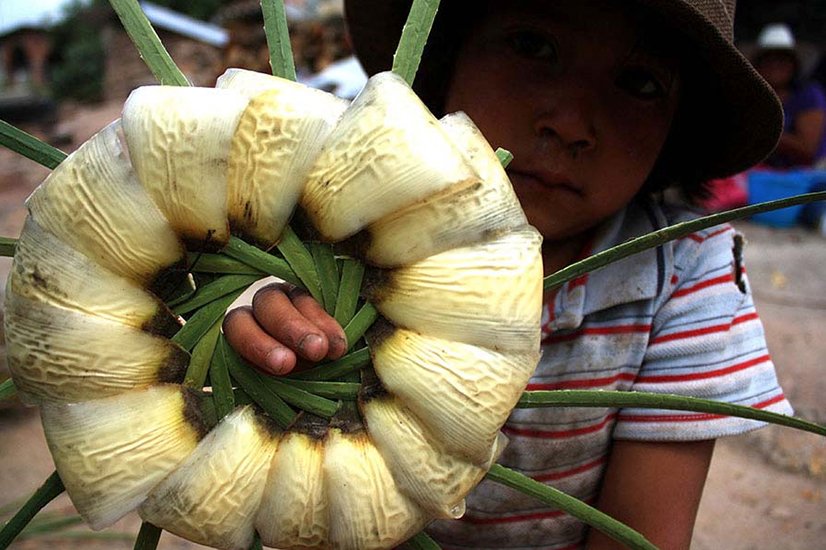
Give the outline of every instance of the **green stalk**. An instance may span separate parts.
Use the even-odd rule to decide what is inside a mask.
[[[332,245],[326,243],[314,242],[309,244],[312,257],[317,270],[323,301],[323,305],[325,309],[330,315],[334,315],[339,288],[339,275],[337,262],[333,250]]]
[[[237,406],[254,405],[255,403],[249,395],[242,388],[235,387],[233,390],[233,394],[234,400]]]
[[[215,351],[216,343],[221,332],[221,325],[224,317],[222,314],[206,332],[193,348],[190,363],[187,369],[183,384],[191,388],[199,391],[203,388],[213,355]]]
[[[312,255],[295,233],[288,225],[283,232],[277,247],[289,265],[300,280],[302,285],[313,297],[320,304],[324,303],[319,275],[316,268]]]
[[[195,253],[189,253],[190,272],[203,273],[232,274],[247,275],[258,275],[262,277],[268,273],[248,264],[223,254]],[[284,261],[284,269],[289,270]]]
[[[24,529],[40,510],[62,493],[65,489],[57,473],[54,471],[26,502],[20,509],[4,526],[0,532],[0,550],[6,549],[17,536]]]
[[[0,120],[0,145],[4,146],[13,151],[37,163],[50,169],[56,168],[68,155],[64,152],[50,145],[2,120]]]
[[[280,427],[285,429],[291,424],[295,417],[295,412],[276,394],[267,387],[265,376],[244,362],[224,339],[221,339],[221,350],[231,376],[251,399],[259,406],[274,420],[278,423]]]
[[[147,522],[142,522],[139,532],[134,545],[134,550],[156,550],[162,531],[161,529]]]
[[[261,278],[256,275],[226,275],[207,284],[196,290],[193,296],[181,303],[172,307],[174,313],[181,315],[195,310],[223,296],[240,289],[245,289]]]
[[[346,326],[352,319],[356,311],[365,269],[363,264],[357,260],[345,259],[342,263],[341,277],[335,311],[333,315],[336,320],[342,326]]]
[[[110,4],[118,16],[144,62],[161,85],[189,86],[190,83],[174,62],[143,12],[137,0],[110,0]]]
[[[292,284],[301,285],[300,280],[288,262],[283,259],[274,256],[242,241],[242,240],[232,236],[227,246],[222,252],[227,255],[248,265],[262,272],[282,279]]]
[[[351,401],[356,400],[361,385],[358,383],[325,381],[311,381],[285,377],[278,380],[282,383],[302,390],[318,396],[324,397],[329,399]]]
[[[187,351],[191,351],[212,326],[221,318],[225,315],[227,309],[243,292],[243,290],[237,290],[206,305],[196,312],[176,334],[172,337],[172,341],[176,342]]]
[[[707,413],[738,417],[781,425],[821,435],[826,437],[826,427],[794,417],[779,414],[750,407],[679,395],[650,393],[646,392],[575,390],[555,390],[553,391],[535,391],[525,392],[517,403],[516,408],[553,407],[613,407],[622,408],[627,407],[665,409]]]
[[[826,199],[826,191],[799,195],[783,199],[765,202],[703,217],[664,228],[630,240],[571,265],[544,278],[544,290],[549,291],[577,277],[634,254],[666,243],[703,229],[763,212]]]
[[[501,164],[503,168],[507,168],[513,159],[513,155],[511,152],[500,147],[495,152],[495,153]]]
[[[495,463],[487,473],[486,478],[517,490],[525,494],[536,498],[546,504],[559,509],[595,528],[632,549],[658,550],[654,546],[639,533],[607,515],[577,499],[547,485],[538,482],[526,476]]]
[[[325,381],[338,379],[360,370],[370,364],[371,360],[369,349],[365,347],[349,353],[340,359],[324,364],[319,365],[308,370],[288,375],[285,379],[289,379],[315,381]]]
[[[164,300],[166,304],[170,309],[174,310],[174,308],[184,303],[193,297],[198,290],[195,284],[194,277],[188,272],[184,277],[170,293],[164,293]]]
[[[13,379],[10,378],[0,383],[0,402],[11,398],[17,394],[17,389],[14,384]]]
[[[323,397],[316,395],[272,377],[264,377],[264,382],[267,387],[289,404],[300,409],[325,418],[330,418],[339,410],[339,404]]]
[[[441,547],[423,531],[422,531],[407,541],[403,547],[413,550],[441,550]]]
[[[254,539],[250,547],[250,550],[263,550],[262,540],[261,542],[260,536],[257,531],[256,531],[254,535]]]
[[[439,6],[439,0],[414,0],[411,7],[407,20],[403,28],[399,43],[393,59],[392,71],[403,78],[411,87],[420,63],[423,52]]]
[[[217,418],[221,419],[232,412],[236,406],[233,390],[226,359],[223,350],[223,335],[219,333],[219,337],[215,349],[210,365],[209,372],[213,393],[213,401],[215,406]]]
[[[264,21],[264,28],[269,51],[270,61],[273,75],[295,81],[296,74],[288,29],[288,24],[283,0],[261,0],[261,4]]]
[[[373,324],[378,317],[378,312],[374,306],[369,303],[365,303],[348,324],[343,328],[346,336],[348,345],[351,349]]]
[[[8,237],[4,237],[0,236],[0,257],[13,257],[16,251],[17,239],[12,238]]]

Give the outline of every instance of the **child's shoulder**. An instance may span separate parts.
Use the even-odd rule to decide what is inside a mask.
[[[658,274],[658,294],[662,300],[670,297],[673,291],[683,285],[730,275],[737,266],[737,260],[742,248],[742,241],[732,225],[726,223],[698,230],[664,244],[638,256],[635,263],[642,264],[636,269],[647,269]],[[645,200],[629,205],[620,234],[625,233],[620,241],[642,235],[696,219],[702,216],[701,212],[683,204],[654,200]]]
[[[671,241],[670,245],[674,252],[675,258],[695,256],[706,257],[722,254],[726,257],[731,258],[738,233],[730,223],[723,223],[718,225],[695,231],[683,237]],[[695,220],[703,215],[701,212],[683,204],[661,202],[653,203],[652,207],[660,212],[662,227],[668,227]]]
[[[703,215],[700,211],[683,203],[651,198],[634,201],[617,217],[619,222],[613,231],[613,245],[660,230],[697,219]],[[708,228],[695,231],[687,235],[668,242],[660,247],[675,260],[694,256],[711,254],[720,251],[728,251],[730,256],[736,232],[731,224],[725,223]]]

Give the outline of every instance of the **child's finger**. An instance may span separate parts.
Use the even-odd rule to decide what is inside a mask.
[[[289,291],[289,295],[295,307],[304,317],[318,327],[326,337],[328,341],[328,349],[326,357],[330,359],[337,359],[346,353],[348,345],[344,331],[337,321],[325,311],[317,301],[310,296],[307,292],[297,288],[295,288]]]
[[[224,334],[229,344],[245,359],[268,374],[281,375],[288,373],[295,367],[297,360],[295,353],[263,330],[256,320],[250,307],[242,307],[231,310],[226,316],[223,323]]]
[[[252,312],[255,319],[267,333],[302,357],[311,361],[318,361],[326,357],[328,350],[328,339],[322,330],[296,308],[282,285],[268,285],[259,290],[254,296],[252,306]]]

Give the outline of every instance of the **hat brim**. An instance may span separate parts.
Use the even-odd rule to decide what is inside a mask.
[[[694,126],[707,135],[698,142],[695,149],[685,153],[696,156],[696,162],[702,166],[701,173],[708,178],[723,177],[740,172],[760,162],[774,150],[782,130],[783,118],[782,107],[776,95],[743,55],[720,30],[690,3],[674,0],[636,0],[639,4],[647,6],[673,24],[690,43],[691,48],[709,71],[709,89],[716,89],[717,93],[707,98],[709,105],[692,115],[701,119],[693,121]],[[345,14],[355,52],[368,74],[374,74],[391,68],[396,47],[411,4],[410,0],[345,0]]]

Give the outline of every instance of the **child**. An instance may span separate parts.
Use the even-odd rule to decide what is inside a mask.
[[[543,258],[547,275],[586,255],[686,218],[687,211],[664,204],[659,191],[674,186],[690,198],[700,195],[704,180],[737,172],[762,159],[774,148],[783,118],[777,98],[731,44],[733,1],[530,0],[477,2],[444,0],[417,78],[416,89],[436,114],[466,110],[494,147],[508,148],[515,158],[507,170],[530,222],[544,235]],[[734,230],[724,225],[647,251],[575,280],[548,294],[543,318],[543,355],[529,389],[636,390],[684,394],[738,403],[784,413],[791,411],[778,384],[740,263],[732,256]],[[516,409],[504,429],[511,441],[499,462],[591,503],[636,528],[661,548],[687,548],[716,437],[753,430],[755,422],[709,415],[637,409]],[[431,524],[429,531],[447,548],[608,548],[616,543],[530,498],[485,481],[468,498],[468,511],[463,520]],[[248,359],[271,373],[288,372],[298,357],[314,360],[343,354],[343,333],[311,299],[299,292],[270,288],[258,293],[252,309],[236,311],[224,324],[229,340]],[[410,2],[383,0],[347,0],[346,9],[356,50],[369,74],[388,69]]]

